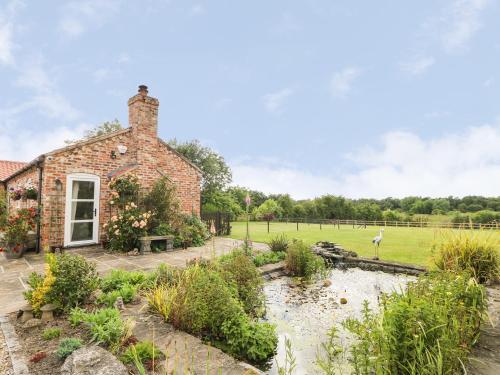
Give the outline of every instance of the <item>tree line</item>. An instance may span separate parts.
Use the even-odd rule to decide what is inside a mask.
[[[440,198],[420,197],[414,196],[402,198],[366,199],[352,199],[334,195],[326,195],[312,199],[298,200],[292,199],[289,194],[269,194],[239,186],[229,186],[232,178],[231,170],[221,155],[196,141],[180,143],[173,139],[169,144],[199,167],[203,173],[202,198],[202,212],[228,212],[236,219],[246,213],[246,204],[245,199],[248,195],[251,199],[249,210],[252,219],[263,220],[271,220],[276,218],[339,219],[406,221],[422,219],[422,215],[449,215],[453,222],[465,223],[471,221],[479,223],[489,223],[495,221],[500,221],[500,197],[467,196],[462,198],[452,197]]]
[[[422,215],[449,215],[452,222],[463,223],[471,221],[478,223],[488,223],[500,220],[500,197],[467,196],[462,198],[452,197],[436,198],[412,196],[403,198],[365,199],[351,199],[331,194],[311,199],[297,200],[292,199],[289,194],[269,194],[239,186],[230,186],[232,175],[230,168],[223,157],[213,150],[203,145],[197,140],[182,142],[173,139],[168,142],[174,149],[200,168],[203,175],[201,200],[202,204],[202,212],[227,212],[235,219],[245,214],[247,209],[245,199],[248,195],[252,199],[249,209],[252,219],[269,220],[276,218],[297,218],[318,219],[411,221],[417,219],[422,219]],[[106,122],[85,134],[85,139],[122,129],[118,119],[110,122]]]

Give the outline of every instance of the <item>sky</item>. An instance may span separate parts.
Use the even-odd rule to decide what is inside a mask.
[[[42,153],[64,145],[64,140],[80,138],[87,129],[116,118],[127,127],[127,99],[136,93],[138,84],[148,84],[150,95],[160,99],[159,134],[163,139],[196,140],[222,154],[233,170],[233,184],[271,193],[288,193],[298,200],[330,193],[354,198],[369,197],[500,195],[500,0],[364,1],[301,0],[264,1],[96,0],[68,1],[0,0],[0,154],[0,159],[28,161]]]

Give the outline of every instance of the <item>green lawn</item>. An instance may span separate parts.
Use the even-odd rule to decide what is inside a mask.
[[[270,223],[270,233],[267,233],[267,222],[250,222],[250,239],[256,242],[266,242],[272,237],[280,233],[285,233],[290,239],[297,238],[312,244],[318,241],[325,240],[341,244],[344,248],[355,251],[360,255],[370,257],[374,255],[374,248],[371,241],[374,236],[378,235],[379,227],[368,227],[364,229],[354,229],[350,226],[342,226],[338,229],[332,225],[323,225],[321,231],[319,224],[299,224],[299,232],[295,223]],[[432,246],[442,240],[443,236],[451,232],[447,229],[407,228],[386,227],[384,233],[379,253],[381,259],[427,266],[432,265],[431,256]],[[231,238],[244,239],[246,231],[246,222],[232,222]],[[485,231],[480,233],[475,231],[479,235],[494,236],[500,238],[500,231]]]

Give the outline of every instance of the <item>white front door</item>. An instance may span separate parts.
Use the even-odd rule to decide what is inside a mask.
[[[66,197],[64,245],[69,246],[85,245],[98,243],[99,215],[99,199],[100,183],[98,176],[86,174],[73,174],[67,176]]]

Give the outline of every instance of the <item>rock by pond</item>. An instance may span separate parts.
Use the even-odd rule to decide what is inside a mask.
[[[350,317],[360,318],[364,300],[368,301],[371,308],[376,308],[378,304],[378,298],[382,292],[400,291],[404,289],[408,281],[415,280],[413,276],[366,271],[356,268],[345,270],[334,269],[330,270],[327,278],[331,283],[322,280],[305,286],[296,284],[292,278],[282,277],[266,282],[264,289],[266,296],[267,318],[270,322],[276,324],[279,338],[278,351],[271,368],[265,372],[273,375],[277,374],[276,360],[283,366],[285,358],[285,338],[290,339],[297,365],[295,373],[303,375],[321,373],[315,363],[321,343],[326,341],[328,330],[333,326],[339,328],[339,344],[347,348],[351,336],[341,328],[341,322]],[[340,304],[341,298],[346,298],[348,304]]]

